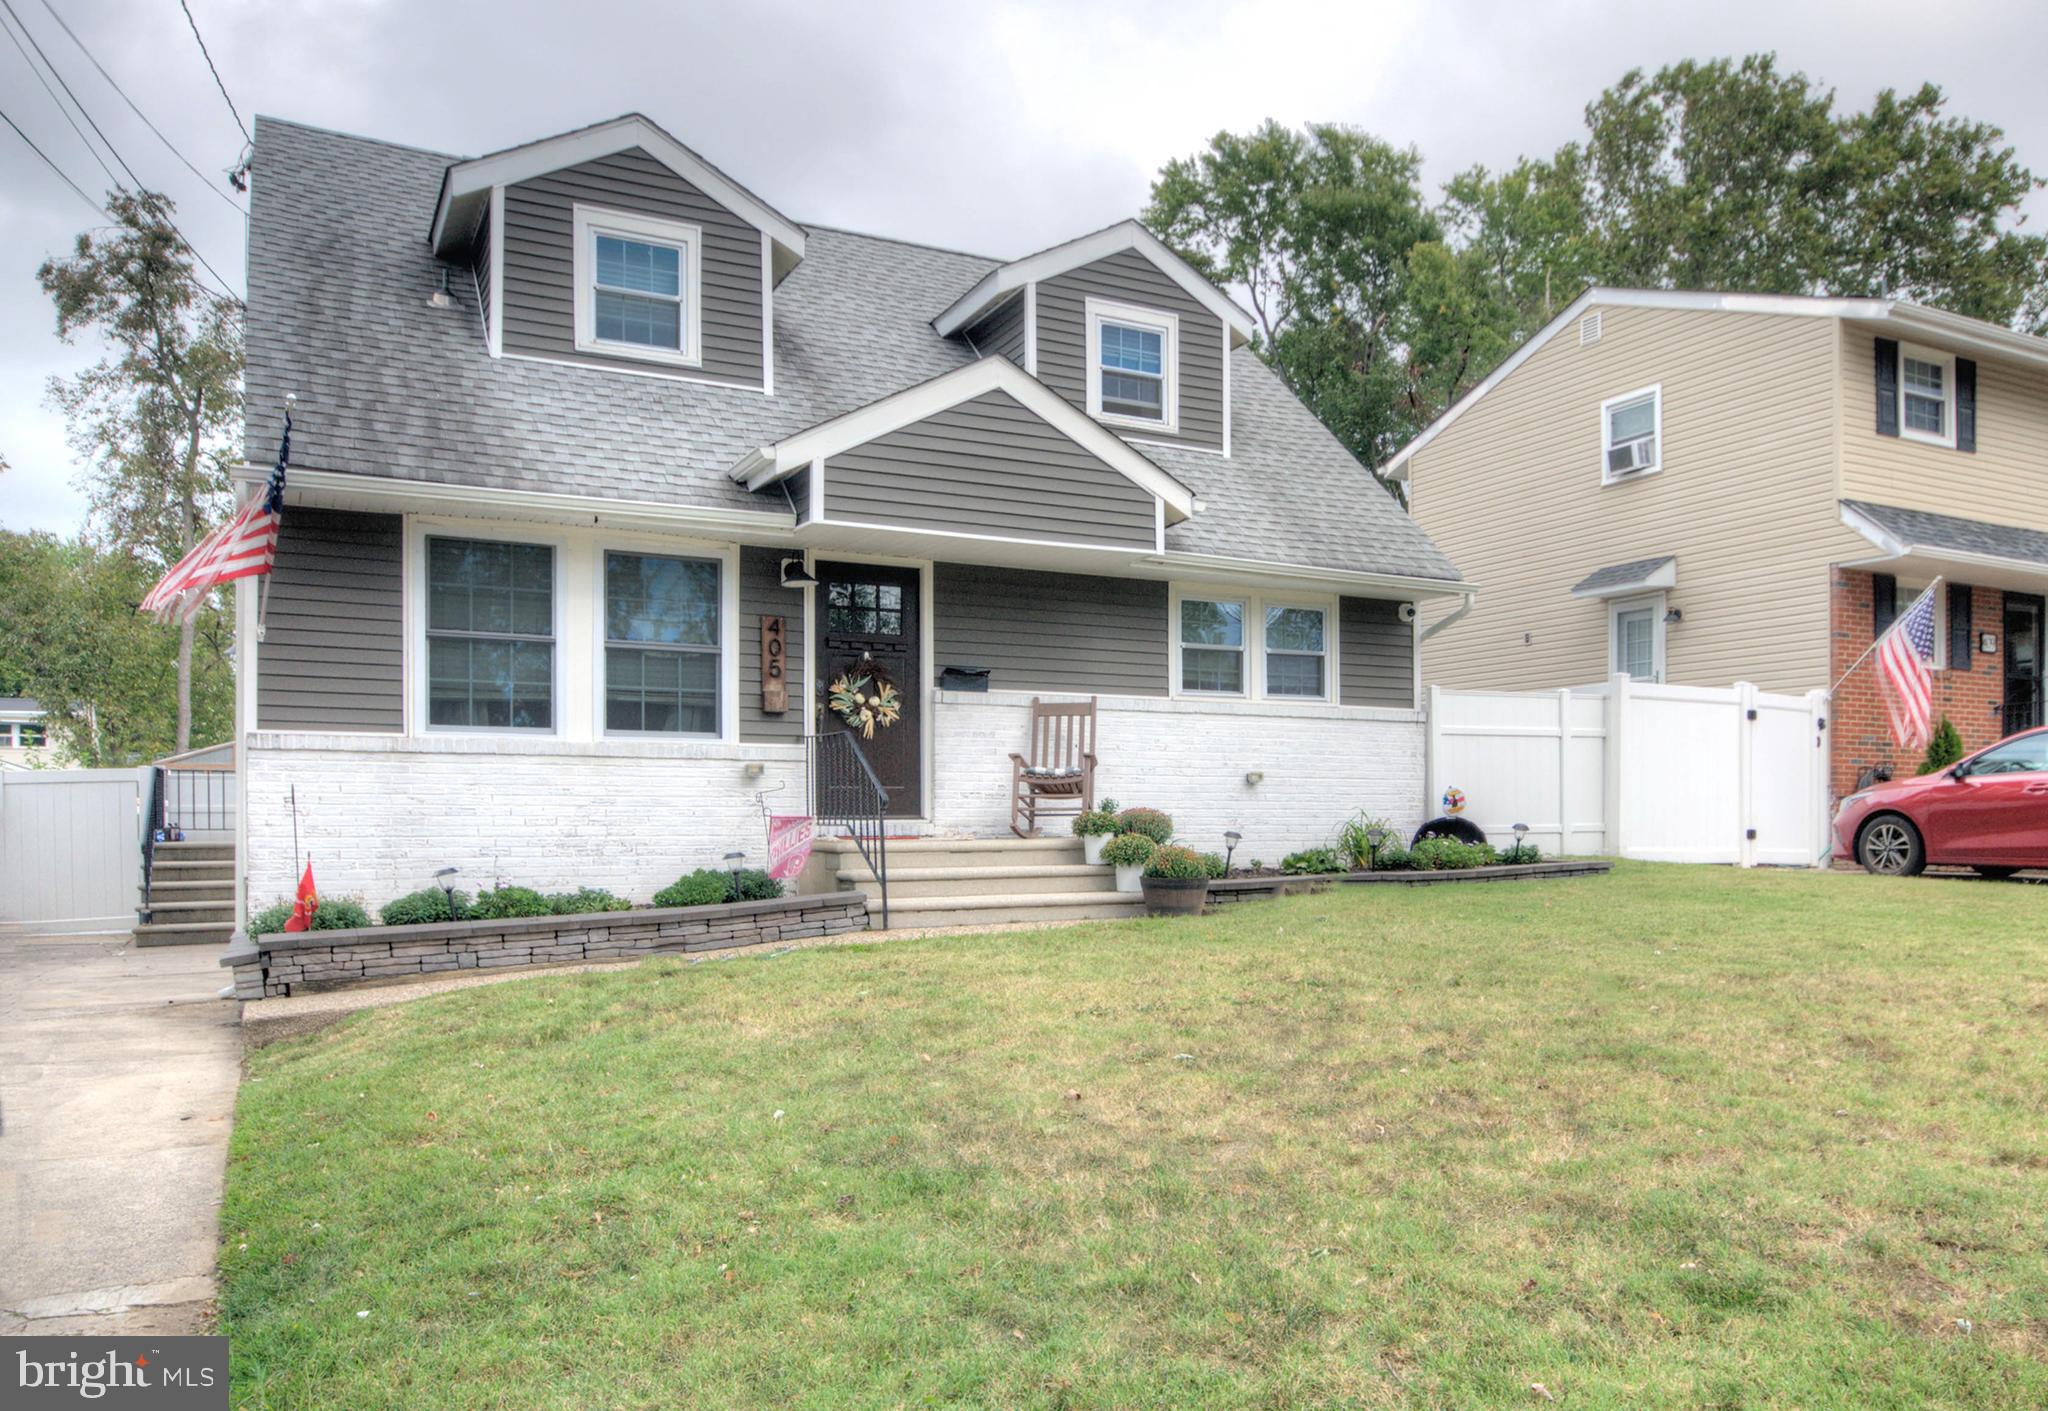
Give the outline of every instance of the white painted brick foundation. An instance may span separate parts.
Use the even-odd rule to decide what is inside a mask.
[[[584,743],[470,737],[417,739],[255,733],[249,743],[246,789],[248,903],[253,910],[290,896],[295,884],[289,790],[296,785],[300,849],[311,857],[322,894],[359,896],[371,907],[429,884],[436,868],[459,866],[458,887],[471,893],[500,879],[549,891],[594,885],[642,903],[687,870],[720,864],[721,855],[736,847],[748,852],[750,865],[765,865],[766,840],[756,792],[785,785],[766,800],[778,812],[802,812],[804,753],[800,746]],[[742,773],[752,760],[764,766],[758,780]]]
[[[1391,820],[1405,835],[1420,824],[1424,776],[1424,716],[1416,710],[1105,697],[1098,704],[1098,790],[1125,805],[1158,806],[1173,816],[1180,837],[1205,850],[1222,850],[1222,833],[1233,828],[1244,836],[1235,861],[1277,863],[1286,852],[1330,842],[1335,829],[1358,809]],[[1027,746],[1030,695],[1012,692],[970,693],[938,692],[934,708],[934,827],[996,836],[1008,833],[1011,778],[1008,755]],[[1250,771],[1264,774],[1258,785],[1246,784]]]

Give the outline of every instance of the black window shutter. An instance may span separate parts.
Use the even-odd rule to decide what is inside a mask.
[[[1875,344],[1876,426],[1878,435],[1897,437],[1899,433],[1899,346],[1896,340],[1877,338]]]
[[[1949,665],[1952,670],[1969,671],[1973,639],[1972,608],[1972,591],[1969,585],[1951,583],[1948,589],[1949,637]]]
[[[1973,360],[1957,358],[1955,362],[1956,404],[1956,446],[1959,451],[1972,452],[1976,450],[1977,428],[1977,365]]]
[[[1896,615],[1896,579],[1893,575],[1875,574],[1872,580],[1873,620],[1873,637],[1881,635],[1892,625]]]

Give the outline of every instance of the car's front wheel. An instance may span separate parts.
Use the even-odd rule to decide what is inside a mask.
[[[1877,875],[1910,876],[1919,874],[1925,867],[1924,847],[1918,831],[1909,820],[1894,814],[1885,814],[1873,819],[1865,825],[1858,838],[1857,859],[1867,871]]]
[[[2017,874],[2022,869],[2011,866],[1974,865],[1973,869],[1979,876],[1989,880],[2006,880]]]

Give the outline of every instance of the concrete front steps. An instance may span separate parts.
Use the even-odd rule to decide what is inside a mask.
[[[1081,841],[1075,838],[891,839],[886,846],[891,927],[947,927],[1046,921],[1123,919],[1144,914],[1141,894],[1116,892],[1113,868],[1084,863]],[[860,890],[868,897],[873,924],[880,926],[880,885],[851,840],[824,837],[814,847],[832,863],[834,880],[840,888]]]
[[[150,879],[139,896],[134,940],[138,946],[226,944],[233,930],[234,898],[234,845],[222,842],[168,842],[154,845]]]

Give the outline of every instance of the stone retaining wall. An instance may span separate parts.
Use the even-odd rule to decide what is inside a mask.
[[[865,896],[852,891],[710,906],[266,935],[254,941],[238,933],[220,963],[233,971],[236,999],[245,1001],[449,971],[635,958],[657,953],[686,953],[751,946],[865,930],[868,922]]]

